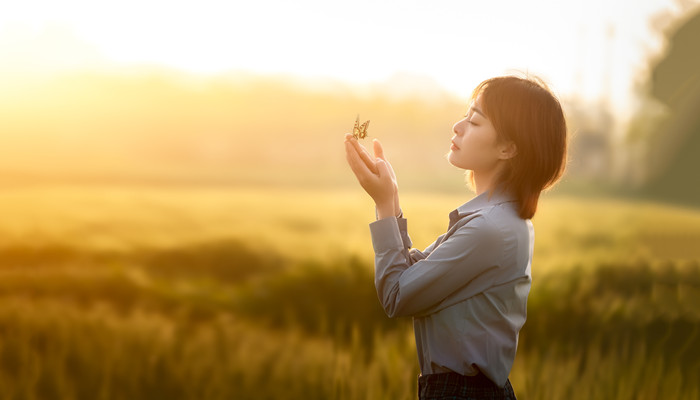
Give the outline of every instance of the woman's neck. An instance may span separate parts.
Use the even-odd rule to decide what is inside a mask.
[[[472,171],[473,180],[474,184],[474,188],[477,196],[483,193],[494,189],[497,183],[496,180],[500,172],[501,168],[496,167],[492,169],[487,171]]]

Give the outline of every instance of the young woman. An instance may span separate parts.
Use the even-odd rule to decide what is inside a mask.
[[[348,133],[345,138],[347,160],[362,187],[375,200],[377,219],[370,227],[375,255],[375,284],[380,301],[389,317],[412,315],[420,368],[419,399],[515,399],[508,377],[515,356],[519,332],[526,320],[526,304],[531,282],[530,268],[533,253],[534,233],[531,219],[535,213],[540,193],[556,182],[563,172],[566,160],[566,124],[560,104],[545,84],[535,80],[508,76],[485,80],[473,91],[467,115],[455,124],[448,159],[451,164],[467,171],[476,196],[450,213],[448,230],[422,252],[413,248],[400,207],[396,178],[379,142],[374,140],[374,158]]]

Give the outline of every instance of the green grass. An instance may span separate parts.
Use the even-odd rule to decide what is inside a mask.
[[[0,195],[0,206],[10,211],[0,224],[0,399],[414,399],[418,371],[410,319],[388,319],[380,309],[373,286],[371,250],[367,225],[373,216],[371,205],[356,192],[300,191],[237,189],[180,190],[120,188],[60,188],[8,189]],[[653,204],[600,198],[581,199],[547,196],[534,222],[537,234],[533,287],[511,380],[519,399],[699,399],[700,393],[700,245],[700,211]],[[446,227],[446,213],[469,197],[406,194],[403,204],[416,247],[423,247]]]

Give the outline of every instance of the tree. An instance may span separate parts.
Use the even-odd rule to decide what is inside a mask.
[[[645,193],[658,198],[700,206],[700,9],[693,14],[674,29],[667,32],[668,44],[666,53],[652,68],[649,84],[650,94],[668,108],[667,116],[656,127],[650,148],[650,156],[656,158],[655,169],[641,190]]]

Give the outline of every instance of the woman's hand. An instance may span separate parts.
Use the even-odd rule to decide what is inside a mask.
[[[395,175],[391,166],[385,159],[381,145],[376,139],[374,142],[374,150],[376,158],[373,158],[361,144],[350,134],[346,134],[345,139],[346,155],[348,163],[363,189],[372,197],[375,202],[377,209],[378,218],[382,218],[394,216],[400,212],[398,198],[398,188]]]
[[[384,154],[382,146],[378,139],[373,139],[373,149],[375,157],[384,161],[388,167],[394,188],[394,212],[397,217],[401,211],[400,207],[398,189],[398,185],[395,173],[391,165],[386,158]]]

